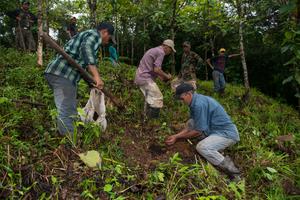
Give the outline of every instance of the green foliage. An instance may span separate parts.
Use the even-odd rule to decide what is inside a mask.
[[[198,92],[212,96],[218,100],[228,112],[239,129],[241,141],[226,152],[231,155],[242,170],[244,180],[238,183],[229,183],[227,178],[199,156],[196,152],[190,152],[191,156],[185,156],[187,146],[183,146],[177,149],[169,149],[163,145],[164,138],[177,130],[176,126],[181,127],[188,118],[188,107],[174,100],[171,90],[166,84],[158,83],[164,95],[164,106],[159,120],[142,123],[143,95],[133,82],[136,67],[123,64],[120,68],[113,67],[104,62],[98,67],[106,86],[114,94],[119,97],[125,105],[126,109],[120,113],[106,98],[108,127],[107,132],[101,132],[98,127],[93,124],[81,124],[78,128],[77,142],[72,146],[68,145],[68,139],[57,137],[55,123],[56,113],[52,94],[43,77],[43,70],[35,66],[35,56],[31,54],[22,54],[10,49],[3,49],[6,53],[0,55],[0,74],[1,80],[0,95],[0,173],[3,178],[0,182],[0,191],[4,198],[23,198],[27,195],[33,198],[48,199],[67,197],[78,197],[86,199],[155,199],[162,195],[169,199],[281,199],[293,197],[285,188],[284,184],[288,179],[294,187],[299,187],[300,162],[299,157],[300,128],[299,114],[289,107],[263,95],[255,89],[251,90],[252,95],[249,104],[245,106],[240,99],[244,91],[242,87],[229,84],[226,90],[227,94],[223,99],[212,93],[212,82],[200,81]],[[84,165],[77,154],[93,149],[101,153],[102,163],[101,169],[92,170]],[[79,85],[79,107],[83,107],[88,99],[88,87],[82,81]],[[155,143],[162,147],[162,154],[157,156],[150,153],[148,148],[151,143]],[[47,105],[41,107],[15,102],[24,99],[33,102],[39,102]],[[282,142],[277,136],[293,134],[293,140]],[[190,147],[194,149],[196,144],[193,140]],[[15,57],[21,57],[19,62]]]

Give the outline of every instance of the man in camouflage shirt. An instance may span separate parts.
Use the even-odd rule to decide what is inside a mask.
[[[181,70],[179,76],[181,82],[190,82],[196,89],[196,79],[197,81],[196,73],[196,69],[203,61],[201,57],[196,53],[192,51],[191,50],[191,46],[190,42],[187,41],[183,43],[183,53],[181,63]]]
[[[16,26],[15,30],[16,38],[16,44],[18,49],[27,50],[32,52],[36,50],[36,45],[35,41],[33,37],[32,31],[31,29],[33,25],[37,20],[36,16],[32,14],[29,10],[30,2],[26,0],[24,0],[23,2],[22,0],[22,4],[21,8],[7,13],[8,16],[16,20]]]

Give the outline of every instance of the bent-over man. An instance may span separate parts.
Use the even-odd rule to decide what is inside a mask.
[[[58,120],[57,118],[58,129],[61,135],[65,135],[67,133],[73,134],[74,130],[73,122],[77,116],[77,104],[76,100],[77,92],[77,85],[81,77],[80,73],[71,66],[59,53],[48,65],[45,71],[45,77],[50,87],[53,91],[55,104],[58,112]],[[114,28],[110,23],[102,22],[95,29],[91,29],[77,34],[70,40],[67,43],[64,47],[64,49],[74,60],[91,74],[96,82],[94,86],[99,89],[102,89],[104,84],[97,69],[97,58],[98,50],[101,44],[108,44],[109,41],[114,32]]]
[[[150,49],[146,52],[141,60],[137,69],[135,78],[135,82],[140,88],[145,97],[145,105],[144,109],[145,115],[149,118],[158,118],[159,116],[160,110],[163,106],[163,96],[159,88],[155,82],[156,78],[159,77],[162,81],[167,81],[171,79],[171,75],[164,72],[161,68],[162,63],[165,55],[177,52],[174,47],[174,41],[167,39],[160,46]]]

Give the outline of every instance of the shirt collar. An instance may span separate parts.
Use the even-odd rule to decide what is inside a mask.
[[[192,96],[192,100],[190,105],[188,106],[191,108],[195,105],[196,97],[195,99],[195,94],[197,94],[195,91]]]
[[[100,32],[96,29],[92,29],[98,34],[99,38],[99,42],[102,43],[102,37],[101,32]]]

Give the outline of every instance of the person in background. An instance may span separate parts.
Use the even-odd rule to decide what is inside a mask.
[[[77,26],[77,21],[76,17],[72,17],[70,20],[69,25],[68,23],[67,29],[66,31],[69,38],[70,39],[78,33]]]
[[[181,80],[183,82],[188,82],[193,85],[196,90],[196,83],[197,79],[196,74],[196,69],[200,66],[203,61],[203,60],[198,54],[193,51],[191,51],[191,46],[190,42],[186,41],[185,41],[182,46],[183,46],[183,53],[181,61],[181,70],[179,76],[179,80]]]
[[[7,13],[7,15],[11,18],[16,20],[15,33],[16,47],[19,49],[27,51],[34,52],[36,49],[36,45],[35,41],[33,37],[32,30],[31,30],[33,25],[35,24],[37,20],[36,16],[29,11],[30,3],[29,1],[25,0],[21,2],[21,8]]]
[[[166,145],[172,145],[179,139],[184,139],[197,137],[202,135],[206,137],[198,143],[196,147],[197,152],[213,165],[219,168],[227,174],[232,179],[237,181],[240,180],[240,172],[228,155],[225,157],[219,152],[230,146],[234,145],[240,140],[238,130],[222,106],[213,98],[195,93],[192,85],[185,83],[183,83],[176,88],[175,98],[180,100],[190,108],[190,119],[188,120],[187,127],[178,133],[174,135],[167,137],[165,141]]]
[[[135,84],[139,86],[145,98],[145,104],[144,109],[145,115],[149,118],[158,118],[159,116],[160,110],[163,106],[163,96],[159,88],[155,82],[155,81],[158,76],[161,80],[166,81],[170,80],[172,76],[164,72],[161,68],[163,60],[165,56],[176,52],[173,41],[167,38],[160,46],[153,48],[149,49],[144,55],[139,64],[139,66],[136,71]]]
[[[62,136],[68,134],[73,135],[74,131],[74,127],[73,124],[77,116],[77,87],[78,83],[81,78],[80,73],[71,66],[59,53],[48,65],[45,71],[45,77],[54,94],[54,99],[58,114],[57,123],[59,132]],[[114,33],[114,28],[110,23],[102,22],[94,29],[87,30],[75,35],[64,47],[65,52],[69,55],[80,65],[90,73],[95,81],[94,87],[101,90],[104,84],[97,69],[97,62],[98,64],[97,55],[101,44],[108,44]]]
[[[212,69],[213,70],[212,75],[214,83],[214,91],[218,93],[222,96],[225,94],[225,86],[226,84],[224,76],[224,71],[229,58],[235,57],[241,55],[239,54],[233,54],[229,55],[225,54],[226,50],[223,48],[222,47],[219,51],[219,55],[206,60],[208,64]]]
[[[113,44],[112,43],[109,47],[109,59],[111,62],[113,66],[119,66],[119,63],[117,51]]]

